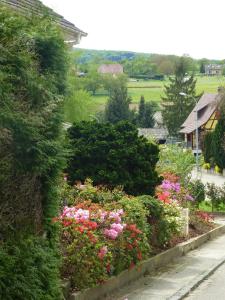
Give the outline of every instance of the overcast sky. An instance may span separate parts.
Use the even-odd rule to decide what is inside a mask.
[[[43,3],[52,8],[74,24],[79,28],[88,33],[88,36],[83,39],[78,47],[83,48],[113,50],[124,50],[151,53],[174,54],[178,55],[187,54],[195,58],[200,58],[205,57],[219,59],[225,59],[225,0],[42,0]]]

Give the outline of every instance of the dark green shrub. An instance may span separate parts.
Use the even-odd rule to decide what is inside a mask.
[[[214,160],[216,165],[221,169],[225,168],[225,150],[223,146],[225,130],[225,116],[222,115],[217,124],[213,133],[212,138],[212,152]]]
[[[157,145],[149,142],[143,137],[138,137],[138,132],[134,125],[127,122],[121,122],[114,125],[109,123],[105,124],[101,124],[94,122],[81,122],[83,123],[73,125],[68,131],[71,144],[71,149],[72,155],[68,165],[68,170],[69,180],[72,184],[76,181],[85,181],[86,178],[90,178],[95,185],[107,185],[111,188],[118,186],[123,186],[125,191],[129,194],[135,195],[142,194],[153,194],[155,186],[159,183],[159,178],[155,169],[158,158],[159,150]]]
[[[57,209],[57,194],[56,189],[59,173],[63,167],[63,156],[61,132],[61,102],[66,90],[67,51],[62,37],[55,25],[48,17],[32,16],[32,18],[19,16],[1,6],[0,11],[0,42],[1,46],[0,75],[1,84],[0,89],[0,174],[5,174],[0,176],[0,209],[1,213],[0,224],[1,231],[7,230],[7,226],[37,232],[42,231],[43,219],[47,219],[53,215]]]
[[[53,300],[60,299],[60,289],[58,279],[58,259],[54,250],[54,236],[55,230],[51,223],[51,218],[57,213],[59,200],[58,185],[58,178],[64,166],[63,140],[61,132],[62,117],[61,112],[62,101],[66,91],[67,48],[59,31],[54,22],[44,14],[44,16],[20,16],[0,5],[0,46],[1,50],[0,67],[0,203],[0,299],[20,300],[39,299]],[[40,235],[45,231],[48,241],[35,237],[25,238],[31,234]],[[23,233],[23,237],[18,242],[18,236]]]
[[[56,251],[52,249],[47,241],[41,238],[29,237],[31,238],[9,241],[0,245],[0,299],[9,300],[59,300],[63,298],[60,292],[60,285],[58,268],[59,264]]]
[[[204,138],[203,147],[203,151],[204,161],[207,163],[211,163],[212,157],[213,159],[212,144],[212,140],[213,134],[212,132],[208,132],[205,136]]]

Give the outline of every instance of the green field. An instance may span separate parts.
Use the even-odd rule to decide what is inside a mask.
[[[86,120],[94,117],[97,112],[104,110],[105,105],[108,98],[107,92],[103,90],[98,90],[95,96],[90,96],[85,94],[85,93],[74,98],[67,102],[65,106],[65,118],[64,118],[66,122],[72,122],[80,120]],[[141,95],[144,96],[146,101],[155,101],[159,103],[161,100],[161,96],[163,96],[164,85],[168,83],[168,80],[163,81],[151,80],[147,80],[149,81],[128,82],[128,92],[132,99],[132,108],[137,108]],[[217,93],[218,86],[225,86],[225,77],[197,77],[197,83],[196,88],[198,94],[203,92],[210,93]],[[78,101],[79,99],[84,99],[83,104]]]
[[[164,85],[168,83],[168,80],[161,81],[155,80],[146,80],[144,81],[132,82],[128,82],[128,93],[132,98],[132,102],[134,105],[138,103],[140,99],[141,95],[143,95],[146,101],[153,101],[160,102],[161,98],[164,94],[163,89],[164,91]],[[208,93],[216,93],[218,86],[225,86],[225,77],[203,77],[197,77],[197,83],[196,87],[197,93],[205,92]],[[93,102],[92,108],[94,112],[103,109],[108,97],[107,93],[103,90],[98,90],[96,95],[92,96]]]

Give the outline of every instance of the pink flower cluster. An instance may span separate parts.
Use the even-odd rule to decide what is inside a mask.
[[[114,223],[110,225],[110,229],[105,229],[104,231],[104,235],[109,238],[115,240],[123,231],[123,230],[126,226],[126,224]]]
[[[161,188],[164,190],[179,192],[180,190],[180,184],[178,183],[174,183],[167,180],[163,180],[162,185],[161,183]]]
[[[109,213],[109,219],[113,219],[116,223],[120,223],[121,221],[121,217],[124,213],[123,209],[121,209],[119,210],[113,211]]]
[[[80,208],[78,209],[75,207],[69,207],[65,206],[60,218],[62,219],[66,217],[67,218],[74,219],[78,221],[82,221],[89,220],[90,216],[90,214],[89,210],[85,210]]]

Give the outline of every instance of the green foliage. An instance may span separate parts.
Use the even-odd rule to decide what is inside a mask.
[[[106,106],[105,113],[105,120],[108,122],[112,123],[116,123],[123,120],[131,120],[132,116],[132,114],[129,108],[129,104],[131,103],[131,98],[128,96],[127,91],[126,83],[118,77],[112,81],[111,82],[109,87],[108,85],[109,93],[109,98]]]
[[[83,85],[86,90],[90,92],[92,92],[93,96],[96,92],[98,88],[99,89],[102,83],[102,79],[101,75],[96,71],[98,70],[90,70],[87,75],[82,81],[83,81]]]
[[[61,132],[61,114],[62,100],[66,90],[67,50],[62,37],[55,25],[46,17],[39,16],[30,18],[17,15],[0,6],[0,42],[1,46],[0,77],[1,82],[0,93],[0,132],[4,134],[1,139],[1,143],[5,145],[4,154],[0,148],[0,156],[4,161],[0,166],[0,174],[5,174],[5,178],[1,177],[0,186],[1,210],[2,214],[1,227],[6,224],[22,227],[26,230],[40,229],[44,214],[45,220],[57,210],[57,198],[56,188],[58,175],[63,165],[63,156]],[[24,221],[30,217],[29,225]]]
[[[25,239],[15,240],[0,244],[0,299],[9,300],[31,300],[35,299],[42,300],[58,300],[63,298],[60,292],[60,285],[58,269],[58,260],[56,251],[52,249],[46,240],[39,238],[30,237]]]
[[[141,128],[151,128],[153,127],[155,122],[154,118],[154,114],[156,109],[156,105],[152,102],[149,102],[145,103],[145,100],[143,96],[142,95],[139,104],[138,118],[137,116],[138,122],[138,126]]]
[[[159,161],[157,165],[158,172],[161,174],[165,172],[170,172],[175,174],[179,176],[182,183],[183,183],[188,180],[188,178],[195,162],[195,160],[194,156],[191,151],[175,145],[167,145],[165,146],[161,146],[160,151],[160,156]]]
[[[167,246],[171,239],[175,236],[180,234],[182,224],[181,217],[181,212],[179,207],[175,204],[167,204],[160,201],[152,197],[144,195],[137,198],[145,205],[145,206],[148,211],[148,221],[150,225],[151,231],[150,244],[156,247],[162,247]]]
[[[225,151],[223,143],[224,142],[225,130],[225,116],[223,115],[222,114],[218,122],[212,135],[212,140],[211,144],[213,156],[214,161],[219,168],[221,169],[225,168]]]
[[[80,124],[75,124],[68,130],[71,143],[71,149],[72,155],[68,165],[69,182],[74,183],[76,180],[84,182],[86,178],[92,178],[94,185],[107,185],[112,188],[118,186],[123,186],[126,192],[133,195],[145,193],[148,194],[153,194],[155,186],[160,182],[155,169],[158,158],[159,151],[157,145],[150,143],[143,137],[138,137],[138,132],[134,125],[127,122],[121,122],[114,125],[109,123],[105,124],[99,124],[95,122],[83,122]]]
[[[54,249],[56,229],[52,224],[51,219],[58,213],[59,195],[58,190],[59,176],[64,166],[64,156],[62,131],[61,127],[63,99],[67,89],[67,48],[55,22],[46,16],[45,11],[43,16],[20,16],[1,5],[0,10],[0,46],[1,50],[0,69],[0,175],[0,202],[0,299],[44,299],[49,300],[61,299],[58,269],[58,257]],[[42,234],[46,234],[46,240],[35,237]]]
[[[190,192],[194,199],[195,200],[194,203],[195,204],[198,206],[199,206],[199,204],[205,200],[205,187],[201,180],[198,179],[194,181],[190,181],[188,187],[190,191]]]
[[[65,121],[70,123],[83,121],[84,120],[89,120],[91,117],[90,112],[90,108],[92,104],[90,94],[86,91],[81,89],[79,90],[71,89],[70,95],[69,95],[65,101],[64,108]]]
[[[212,142],[213,136],[213,132],[209,132],[205,135],[203,143],[203,151],[204,161],[207,163],[211,163],[213,158]]]
[[[219,211],[224,208],[225,200],[225,184],[221,187],[217,186],[213,183],[207,183],[206,195],[210,198],[212,206],[212,211]]]
[[[162,97],[163,105],[162,115],[163,117],[164,123],[168,129],[169,133],[173,136],[178,136],[179,132],[181,126],[193,108],[195,104],[195,98],[196,100],[200,97],[197,96],[195,91],[196,81],[193,75],[187,78],[187,67],[184,58],[181,58],[178,63],[176,67],[175,73],[175,77],[169,77],[169,84],[165,86],[165,97]],[[187,96],[180,95],[181,92],[186,94]]]

